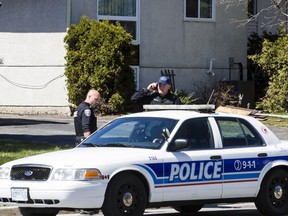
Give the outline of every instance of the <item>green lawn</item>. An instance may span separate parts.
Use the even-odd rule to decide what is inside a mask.
[[[268,117],[267,120],[260,121],[264,124],[268,126],[279,127],[288,127],[288,118],[280,118],[272,117]]]
[[[47,144],[40,144],[30,143],[11,141],[0,141],[0,164],[2,164],[9,161],[21,158],[42,153],[54,151],[71,148],[71,147],[64,146],[66,147],[61,147],[53,145]]]

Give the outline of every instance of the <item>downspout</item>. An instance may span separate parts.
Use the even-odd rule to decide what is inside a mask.
[[[66,20],[66,29],[67,31],[70,27],[71,23],[71,0],[67,0],[67,5]]]
[[[212,58],[210,61],[209,69],[206,71],[206,74],[214,76],[215,75],[213,71],[213,61],[215,61],[215,58]]]

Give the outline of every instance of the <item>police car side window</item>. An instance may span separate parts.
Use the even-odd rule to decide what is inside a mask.
[[[175,139],[186,139],[190,144],[190,150],[203,149],[209,149],[214,148],[214,142],[213,137],[208,119],[209,118],[194,118],[196,119],[191,119],[186,121],[183,123],[175,136]]]
[[[234,118],[215,118],[219,128],[221,135],[222,139],[222,143],[224,148],[239,147],[256,146],[263,145],[263,143],[258,133],[257,132],[249,123],[242,119]]]

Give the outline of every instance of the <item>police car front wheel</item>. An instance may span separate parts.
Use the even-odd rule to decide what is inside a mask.
[[[266,175],[261,185],[260,191],[256,199],[255,204],[259,212],[260,212],[265,215],[283,215],[288,213],[288,171],[285,170],[281,168],[277,169],[277,168]]]
[[[105,197],[104,203],[102,207],[103,214],[106,216],[126,215],[133,216],[138,216],[143,215],[147,204],[147,193],[144,185],[142,181],[136,176],[132,174],[124,173],[113,178],[109,184],[106,192]]]

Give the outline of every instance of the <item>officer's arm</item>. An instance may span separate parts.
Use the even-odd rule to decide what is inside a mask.
[[[82,117],[82,128],[83,134],[85,138],[91,135],[90,124],[89,126],[91,115],[94,113],[91,113],[90,109],[86,109],[83,114]]]
[[[151,100],[153,100],[154,96],[153,94],[158,92],[156,91],[149,91],[148,89],[144,88],[134,93],[131,98],[131,102],[133,103],[150,104]]]
[[[89,132],[85,132],[83,133],[85,138],[89,137],[91,134],[90,130]]]
[[[131,100],[132,103],[136,103],[141,101],[145,99],[146,96],[147,98],[147,93],[150,92],[146,89],[144,88],[136,92],[132,95]]]

